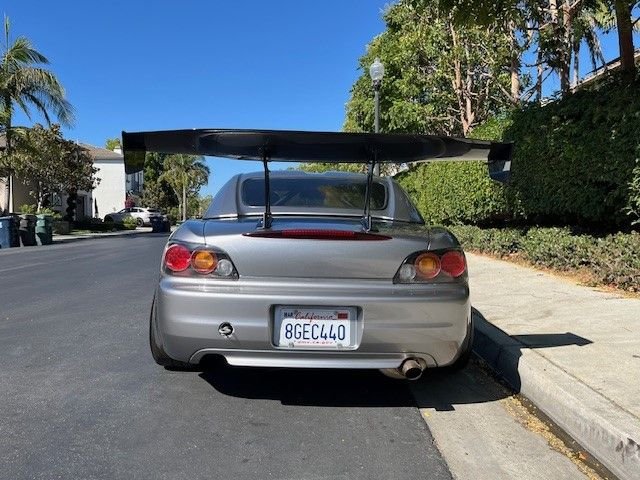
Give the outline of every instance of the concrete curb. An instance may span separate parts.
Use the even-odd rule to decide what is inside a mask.
[[[105,233],[100,233],[81,235],[54,235],[53,241],[53,245],[60,244],[64,244],[84,240],[103,238],[108,238],[121,237],[135,235],[144,235],[153,233],[149,230],[143,230],[137,229],[133,230]],[[167,237],[170,233],[166,233]],[[155,234],[159,236],[159,233]]]
[[[474,352],[502,377],[517,391],[523,394],[614,474],[621,479],[640,480],[640,423],[639,419],[562,369],[534,350],[525,346],[489,322],[478,312],[474,310],[475,329]]]

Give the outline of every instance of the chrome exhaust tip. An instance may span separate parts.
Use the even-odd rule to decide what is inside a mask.
[[[399,369],[400,372],[405,379],[414,381],[419,379],[422,375],[424,370],[422,363],[415,359],[411,358],[404,361],[401,365]]]

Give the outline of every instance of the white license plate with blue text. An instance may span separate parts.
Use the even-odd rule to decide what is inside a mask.
[[[348,348],[352,346],[352,326],[355,319],[355,308],[315,308],[281,307],[276,310],[276,325],[279,325],[279,334],[277,338],[277,345],[281,347],[296,348],[329,348],[333,349]]]

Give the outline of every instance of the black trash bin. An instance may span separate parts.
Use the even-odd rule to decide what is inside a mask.
[[[0,217],[0,248],[4,248],[19,247],[20,243],[18,231],[18,223],[16,217],[12,216],[7,216],[3,217]]]
[[[19,216],[19,229],[20,239],[23,246],[33,246],[37,245],[36,236],[36,223],[37,219],[36,215],[30,214],[23,214]]]
[[[155,216],[150,218],[150,221],[153,233],[159,233],[163,231],[163,221],[162,217],[157,217]]]
[[[53,243],[53,216],[42,214],[37,215],[36,228],[36,240],[39,245],[49,245]]]

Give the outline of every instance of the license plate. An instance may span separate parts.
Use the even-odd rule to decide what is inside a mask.
[[[276,311],[276,325],[275,334],[276,346],[288,348],[324,348],[333,349],[348,348],[353,346],[352,335],[356,314],[354,308],[313,308],[291,307],[278,307]]]

